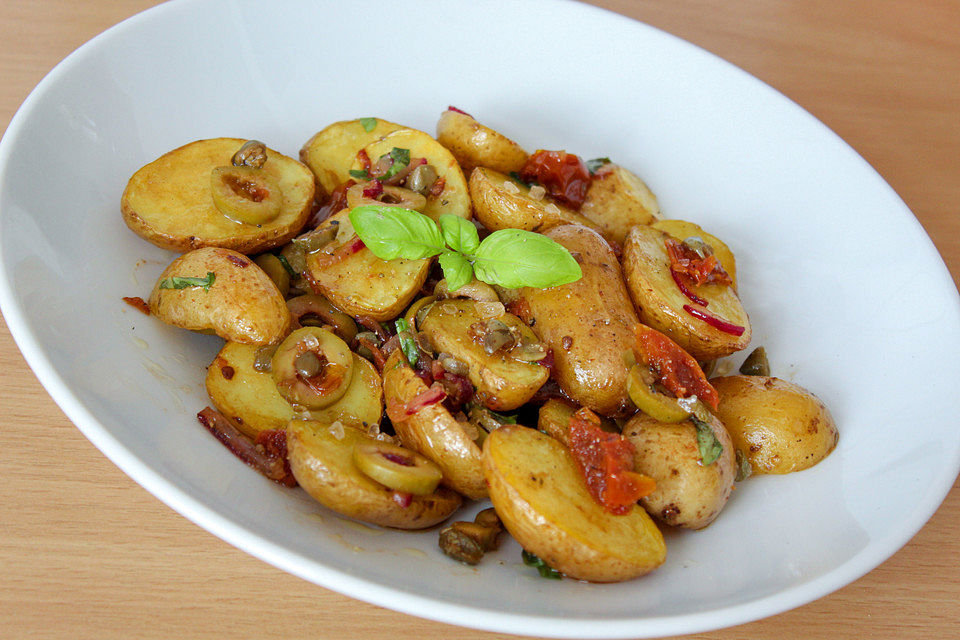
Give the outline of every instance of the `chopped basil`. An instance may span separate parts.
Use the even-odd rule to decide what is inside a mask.
[[[736,449],[735,453],[736,463],[736,474],[735,481],[739,482],[752,475],[752,466],[747,457],[740,449]]]
[[[691,415],[690,419],[693,423],[697,432],[697,442],[702,465],[707,466],[713,463],[720,456],[723,451],[723,447],[717,438],[710,424],[702,420],[695,415]]]
[[[159,289],[174,289],[178,290],[193,287],[202,287],[205,291],[209,291],[210,287],[215,283],[215,272],[208,272],[206,278],[173,276],[162,280],[159,284]]]
[[[374,130],[377,126],[377,122],[376,118],[368,117],[360,118],[359,117],[358,121],[366,132],[370,132]]]
[[[591,175],[594,175],[598,169],[607,164],[612,163],[609,157],[605,157],[591,159],[586,161],[587,168]]]
[[[398,338],[400,342],[401,349],[408,361],[411,367],[417,364],[419,357],[417,347],[410,331],[409,323],[403,318],[398,318],[395,324]]]
[[[400,148],[394,147],[388,154],[384,154],[381,158],[390,157],[393,161],[389,169],[381,178],[385,180],[391,178],[409,165],[410,161],[410,150],[405,148]]]
[[[511,171],[508,176],[515,182],[525,187],[529,188],[532,185],[537,183],[533,181],[529,182],[522,179],[519,173],[515,171]]]
[[[366,180],[369,179],[369,173],[365,170],[357,170],[351,169],[349,171],[349,175],[354,178],[362,180]]]
[[[496,420],[502,424],[517,424],[517,415],[507,415],[498,413],[488,409],[487,410],[493,417]]]
[[[524,565],[536,568],[541,577],[551,579],[556,579],[558,580],[562,578],[562,574],[548,565],[541,559],[537,556],[523,549],[521,555]]]
[[[286,271],[290,277],[295,278],[301,275],[292,268],[292,267],[286,257],[281,254],[278,254],[277,257],[283,267]]]

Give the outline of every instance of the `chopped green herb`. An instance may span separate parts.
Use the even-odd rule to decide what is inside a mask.
[[[744,480],[752,474],[752,467],[747,456],[739,449],[735,449],[736,469],[736,474],[735,481],[738,482]]]
[[[562,574],[548,565],[541,559],[537,556],[523,549],[521,556],[524,564],[527,566],[535,567],[540,575],[542,577],[550,579],[562,579]]]
[[[380,159],[387,157],[391,158],[393,162],[390,167],[381,179],[386,180],[392,177],[407,167],[410,163],[410,149],[393,147],[388,154],[384,154]]]
[[[281,254],[278,254],[277,257],[283,267],[291,278],[295,278],[301,275],[292,268],[292,267],[286,257]]]
[[[517,415],[507,415],[498,413],[488,409],[487,411],[492,415],[494,419],[503,424],[517,424]]]
[[[369,173],[365,170],[356,170],[352,169],[348,171],[350,176],[356,179],[365,180],[369,180]]]
[[[723,453],[723,447],[717,438],[710,424],[702,420],[693,414],[690,418],[696,428],[697,434],[697,443],[701,458],[701,465],[707,466],[713,463]]]
[[[208,272],[206,278],[173,276],[162,280],[159,285],[159,289],[174,289],[178,290],[193,287],[202,287],[205,291],[209,291],[210,287],[215,283],[215,272]]]
[[[518,172],[514,171],[509,172],[509,177],[515,182],[523,186],[528,188],[532,185],[537,183],[532,181],[530,182],[523,180]]]
[[[409,363],[412,367],[417,364],[419,357],[417,347],[410,331],[409,323],[403,318],[398,318],[395,324],[401,348]]]
[[[598,169],[607,164],[612,163],[609,157],[605,157],[591,159],[586,161],[587,168],[591,175],[594,175]]]
[[[371,132],[376,128],[377,124],[377,119],[370,117],[365,117],[363,118],[359,118],[358,121],[366,132]]]

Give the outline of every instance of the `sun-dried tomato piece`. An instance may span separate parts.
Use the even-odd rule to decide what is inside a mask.
[[[519,173],[522,180],[527,182],[534,181],[543,186],[549,195],[573,209],[579,209],[584,202],[592,177],[586,165],[579,156],[562,151],[551,151],[539,150],[530,157]]]
[[[719,400],[717,392],[708,381],[697,361],[672,340],[661,332],[643,325],[635,326],[636,342],[635,348],[637,359],[653,369],[658,378],[658,382],[678,398],[685,398],[695,395],[713,409],[717,408]]]

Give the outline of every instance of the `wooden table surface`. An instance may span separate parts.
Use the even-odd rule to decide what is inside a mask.
[[[132,638],[245,637],[392,639],[415,635],[420,639],[505,637],[422,620],[355,601],[288,575],[230,546],[176,514],[121,473],[75,429],[37,382],[4,326],[0,330],[0,476],[0,563],[5,577],[0,583],[0,638]],[[957,282],[960,268],[960,2],[892,0],[677,0],[665,1],[595,0],[596,4],[654,25],[703,47],[754,74],[803,106],[845,139],[884,176],[925,226]],[[923,530],[887,562],[856,582],[807,606],[761,621],[691,637],[714,640],[835,638],[960,638],[960,491],[956,486]],[[156,3],[152,0],[4,0],[0,16],[0,127],[4,128],[28,92],[62,58],[98,32]]]

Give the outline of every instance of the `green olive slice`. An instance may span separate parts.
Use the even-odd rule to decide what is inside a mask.
[[[221,213],[231,219],[243,223],[257,225],[269,222],[276,218],[281,211],[283,200],[281,191],[278,184],[261,170],[247,166],[221,166],[213,169],[211,173],[211,191],[214,204]]]
[[[627,393],[637,408],[656,420],[666,423],[676,423],[684,421],[690,417],[692,411],[685,408],[678,399],[656,391],[654,387],[644,379],[644,365],[637,364],[630,368],[627,379]]]
[[[436,464],[424,457],[410,450],[383,442],[368,442],[359,444],[353,451],[353,460],[357,467],[370,478],[393,490],[419,495],[430,495],[437,487],[442,477],[442,472]]]
[[[347,192],[347,207],[352,208],[367,205],[384,205],[400,207],[417,211],[421,211],[426,205],[426,200],[424,196],[408,189],[388,185],[382,186],[382,192],[374,196],[364,194],[370,188],[371,183],[365,182],[350,187]]]
[[[289,402],[301,405],[311,410],[324,408],[334,403],[345,395],[353,374],[353,356],[348,346],[344,341],[329,330],[317,327],[307,326],[294,331],[280,344],[271,361],[271,372],[279,393]]]
[[[289,274],[277,256],[271,253],[264,253],[257,257],[254,261],[270,278],[274,283],[282,295],[286,296],[289,291],[290,285],[290,278]]]

